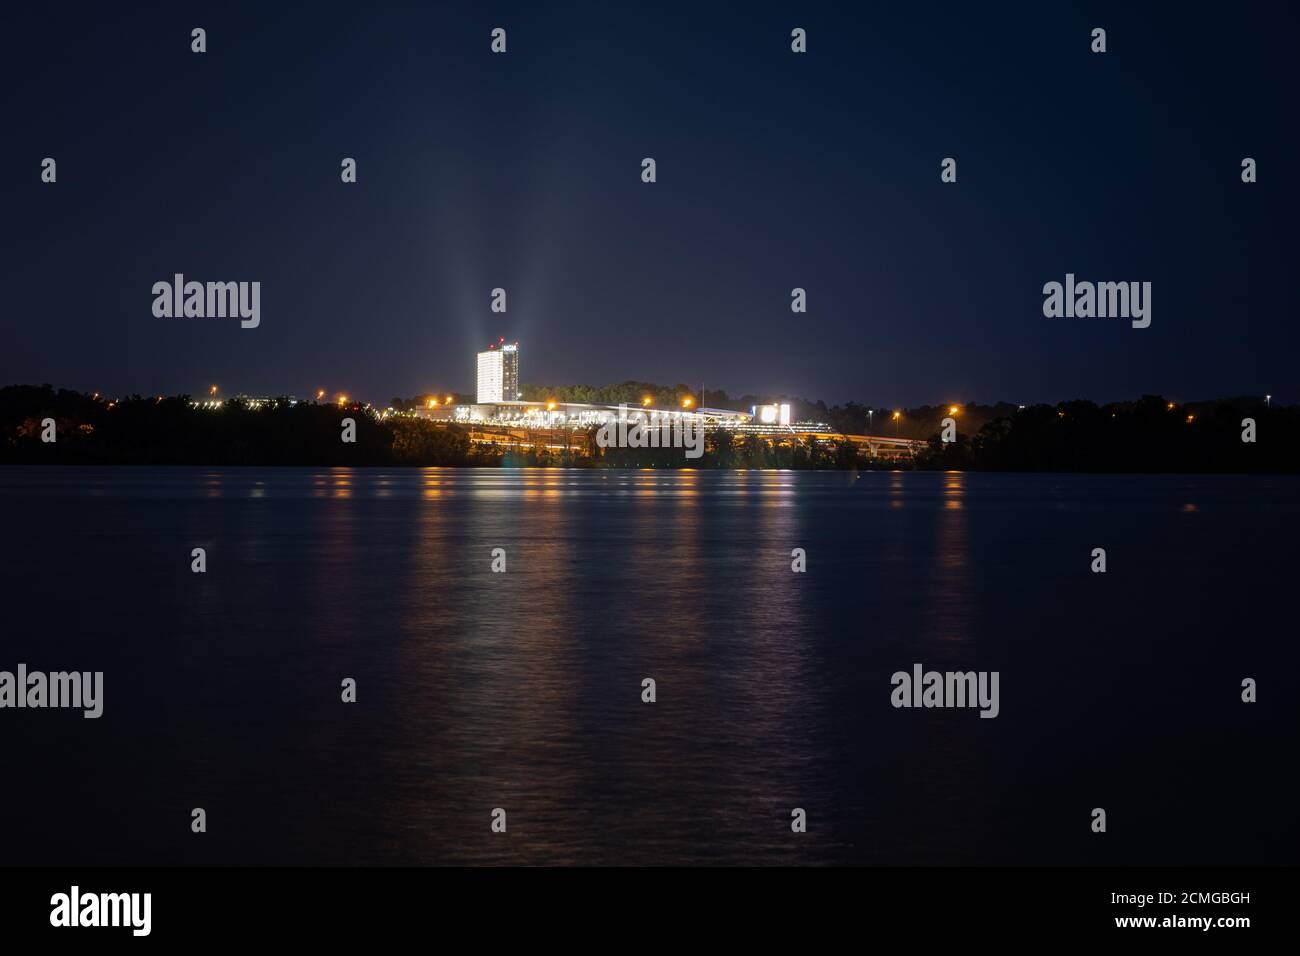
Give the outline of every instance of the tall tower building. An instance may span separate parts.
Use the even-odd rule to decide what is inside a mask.
[[[519,377],[519,357],[518,342],[510,344],[502,344],[500,348],[502,355],[502,388],[503,400],[514,401],[522,398]]]
[[[506,344],[503,339],[477,355],[477,403],[489,403],[518,400],[520,396],[518,365],[518,343]]]

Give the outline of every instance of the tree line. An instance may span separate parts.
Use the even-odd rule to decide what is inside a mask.
[[[869,408],[851,403],[824,409],[832,432],[857,435],[870,433],[927,439],[913,463],[871,461],[864,446],[841,438],[745,435],[722,430],[707,432],[703,457],[689,460],[680,448],[599,448],[595,429],[572,433],[568,448],[550,449],[540,441],[524,448],[472,442],[468,427],[403,415],[380,416],[367,406],[327,404],[279,399],[257,406],[234,398],[213,409],[197,405],[187,396],[129,396],[113,400],[47,385],[0,387],[0,463],[133,464],[137,465],[484,466],[662,467],[818,469],[901,468],[1007,471],[1148,472],[1300,472],[1300,409],[1249,397],[1178,405],[1158,396],[1102,405],[1082,400],[1049,405],[929,406],[868,415]],[[652,385],[625,383],[601,394],[548,392],[559,400],[574,401],[580,395],[599,404],[618,404]],[[355,421],[355,443],[340,441],[340,422],[346,416]],[[56,442],[43,441],[44,423],[53,420]],[[951,419],[951,441],[944,441],[945,419]]]

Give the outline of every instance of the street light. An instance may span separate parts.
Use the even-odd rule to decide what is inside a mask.
[[[898,433],[898,422],[901,417],[901,412],[897,411],[894,411],[892,417],[894,424],[895,436],[897,439]]]
[[[959,413],[960,407],[956,405],[949,406],[949,414],[953,416]]]
[[[682,400],[682,406],[689,409],[693,404],[693,398],[688,396]]]

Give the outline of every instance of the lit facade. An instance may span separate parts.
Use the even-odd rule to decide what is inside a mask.
[[[791,406],[787,404],[768,404],[751,407],[751,414],[755,422],[765,425],[789,426],[791,422]]]
[[[745,413],[710,408],[692,409],[665,409],[625,405],[617,406],[574,403],[505,401],[501,402],[481,402],[471,405],[460,405],[448,410],[453,421],[467,424],[478,423],[502,427],[527,428],[586,428],[619,421],[656,425],[693,421],[705,427],[735,428],[749,423],[752,417]],[[438,417],[432,413],[421,417]]]
[[[477,381],[476,402],[489,403],[516,401],[521,397],[519,385],[518,343],[507,344],[503,340],[477,355]]]

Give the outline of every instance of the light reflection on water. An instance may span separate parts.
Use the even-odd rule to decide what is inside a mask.
[[[1197,727],[1171,731],[1158,755],[1083,760],[1089,749],[1164,705],[1172,708],[1222,679],[1225,653],[1241,654],[1241,668],[1288,664],[1239,628],[1230,597],[1249,587],[1264,621],[1286,590],[1268,579],[1286,561],[1215,562],[1297,529],[1300,497],[1293,479],[858,473],[393,469],[8,469],[0,480],[12,541],[0,568],[13,659],[92,663],[111,676],[113,749],[47,721],[11,745],[36,766],[21,811],[54,850],[20,835],[14,854],[56,852],[56,861],[526,863],[1090,861],[1094,846],[1068,838],[1058,818],[1093,789],[1117,789],[1164,808],[1140,845],[1113,839],[1107,852],[1132,861],[1178,845],[1184,821],[1163,796],[1172,779],[1231,809],[1236,790],[1196,776]],[[1002,671],[1003,715],[993,722],[950,711],[900,711],[889,706],[890,674],[911,666]],[[200,848],[164,821],[199,792],[228,819]],[[1161,568],[1138,588],[1085,573],[1092,546],[1108,545],[1113,564]],[[102,781],[100,810],[77,829],[70,767]],[[67,566],[69,553],[97,573],[78,576],[76,602],[43,569]],[[1222,845],[1258,857],[1270,849],[1235,830]],[[498,805],[509,811],[509,839],[490,834],[487,814]],[[1199,718],[1234,727],[1242,713],[1205,704]],[[1256,723],[1237,752],[1275,740],[1267,723]],[[809,833],[790,834],[790,808],[809,810]],[[208,573],[189,573],[191,547],[208,548]],[[1163,634],[1179,634],[1182,652],[1173,663],[1161,652]],[[1164,675],[1133,699],[1132,673]],[[339,702],[342,678],[357,680],[358,704]],[[506,549],[507,573],[491,572],[493,548]],[[641,703],[643,678],[656,680],[657,703]],[[792,549],[807,551],[807,573],[791,571]]]

